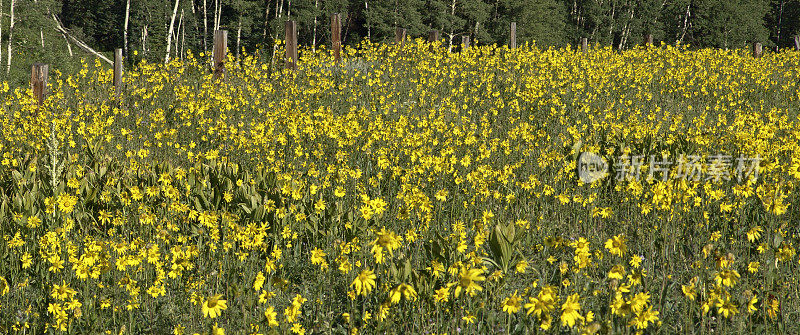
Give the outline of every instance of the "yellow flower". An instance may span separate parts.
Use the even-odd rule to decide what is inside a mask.
[[[259,291],[261,290],[265,281],[265,276],[264,278],[263,272],[259,271],[254,281],[253,286],[254,290]]]
[[[575,325],[577,320],[581,319],[579,312],[581,308],[579,301],[579,295],[576,293],[568,297],[564,304],[562,304],[561,309],[562,310],[561,319],[562,326],[567,326],[571,328]]]
[[[682,290],[685,296],[691,300],[694,301],[696,298],[696,289],[693,281],[690,285],[682,285]]]
[[[538,294],[536,298],[532,297],[528,300],[531,301],[524,306],[527,310],[527,315],[534,314],[535,316],[540,318],[544,315],[548,315],[555,307],[555,288],[551,286],[545,286]]]
[[[401,283],[394,289],[390,293],[390,299],[392,304],[396,304],[401,300],[401,296],[406,298],[406,300],[411,301],[415,301],[417,298],[417,293],[409,284]]]
[[[607,240],[605,244],[605,248],[609,250],[612,255],[616,255],[621,257],[627,252],[627,248],[626,244],[627,240],[624,236],[620,234],[613,237]]]
[[[473,296],[476,291],[481,291],[484,289],[475,282],[486,280],[485,277],[481,275],[485,272],[481,269],[472,269],[462,268],[460,275],[460,279],[455,291],[455,296],[459,298],[462,288],[468,295]]]
[[[716,305],[720,314],[721,314],[726,318],[732,316],[738,312],[738,308],[735,303],[731,301],[729,295],[724,297],[717,300]]]
[[[637,255],[633,255],[629,264],[635,268],[639,268],[643,259],[641,256]]]
[[[750,300],[748,304],[748,312],[751,314],[758,310],[755,306],[758,301],[758,300],[756,296],[753,296]]]
[[[476,316],[470,312],[467,312],[462,318],[467,324],[471,324],[475,322]]]
[[[652,307],[650,307],[646,310],[642,310],[636,313],[636,316],[631,320],[630,324],[634,326],[638,329],[644,329],[648,327],[649,323],[654,323],[658,321],[658,317],[659,311],[652,311]]]
[[[525,273],[527,266],[528,268],[528,263],[527,261],[523,259],[516,264],[515,268],[517,273]]]
[[[760,232],[763,232],[763,228],[758,225],[752,228],[746,233],[748,240],[752,243],[756,242],[761,236]]]
[[[0,296],[2,296],[6,295],[9,291],[9,285],[7,281],[4,277],[0,276]]]
[[[748,265],[748,271],[751,273],[757,273],[759,268],[760,264],[759,262],[750,262]]]
[[[623,266],[619,264],[613,266],[611,270],[609,271],[608,276],[609,278],[614,279],[623,279],[625,275],[625,270]]]
[[[735,270],[724,270],[716,273],[715,280],[718,285],[723,285],[729,287],[731,287],[736,284],[736,283],[740,277],[739,273]]]
[[[375,280],[377,278],[373,271],[368,269],[362,271],[354,280],[350,286],[355,290],[356,294],[367,296],[375,286],[376,285]]]
[[[61,300],[62,301],[67,300],[71,300],[76,293],[76,291],[68,287],[62,279],[62,285],[54,284],[51,292],[51,296],[55,299]]]
[[[521,306],[520,302],[521,302],[522,298],[517,295],[517,291],[510,297],[507,297],[503,302],[502,307],[503,311],[509,314],[514,314],[518,312]]]
[[[225,329],[223,328],[219,328],[216,322],[212,330],[212,335],[225,335]]]
[[[202,310],[204,317],[215,318],[220,315],[222,310],[227,310],[227,301],[222,299],[221,298],[222,294],[216,294],[205,301],[202,305]]]

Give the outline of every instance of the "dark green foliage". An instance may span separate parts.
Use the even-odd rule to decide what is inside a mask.
[[[373,42],[392,41],[397,27],[407,29],[408,38],[426,37],[431,29],[439,30],[444,45],[459,45],[463,35],[480,44],[507,44],[510,22],[517,22],[518,44],[535,41],[539,47],[577,45],[581,37],[587,37],[591,43],[625,49],[643,44],[645,34],[652,34],[656,42],[689,44],[693,47],[742,48],[759,41],[768,49],[794,47],[793,35],[800,34],[800,0],[441,0],[179,0],[173,30],[169,59],[181,58],[189,51],[196,53],[210,51],[215,24],[229,31],[229,51],[234,54],[259,51],[269,58],[273,53],[275,40],[283,40],[284,22],[288,19],[297,21],[299,44],[316,47],[329,44],[330,15],[336,11],[342,14],[343,44],[355,45],[367,38]],[[81,57],[93,57],[70,40],[71,54],[65,36],[56,30],[56,17],[68,30],[71,35],[110,58],[114,49],[125,46],[124,22],[128,0],[15,0],[15,26],[10,37],[10,0],[2,0],[0,77],[17,85],[26,84],[31,62],[38,61],[50,63],[51,68],[69,72],[76,68]],[[140,61],[163,62],[167,55],[167,44],[175,0],[130,0],[126,61],[132,64]],[[12,51],[11,69],[7,69],[9,37]]]

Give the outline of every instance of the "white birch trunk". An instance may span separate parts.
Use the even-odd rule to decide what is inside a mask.
[[[6,73],[10,72],[12,56],[12,44],[14,25],[14,14],[15,0],[11,0],[10,17],[9,35],[8,39],[7,52],[7,60]]]
[[[3,8],[3,2],[4,1],[0,0],[0,62],[2,59],[2,26]]]
[[[126,0],[126,9],[124,21],[123,42],[123,48],[125,56],[128,56],[128,29],[129,25],[130,5],[130,0]]]
[[[175,4],[173,10],[172,16],[170,20],[170,23],[167,35],[166,47],[165,64],[169,62],[171,50],[172,42],[173,31],[178,8],[180,0],[175,0]]]
[[[313,29],[312,46],[312,52],[316,51],[315,46],[316,48],[316,42],[317,22],[317,14],[319,0],[315,0],[315,13],[313,25]]]
[[[207,10],[207,0],[203,0],[203,42],[204,54],[207,54],[208,50],[207,47],[207,38],[208,34],[207,33],[208,29]]]

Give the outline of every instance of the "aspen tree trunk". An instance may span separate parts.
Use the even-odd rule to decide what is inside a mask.
[[[181,31],[181,57],[181,61],[183,61],[183,59],[185,52],[184,50],[185,46],[185,23]]]
[[[238,62],[240,55],[240,48],[241,30],[242,26],[241,19],[241,14],[239,15],[237,32],[236,47],[236,54],[237,62]]]
[[[212,31],[216,31],[218,26],[218,19],[217,15],[219,4],[219,0],[215,0],[214,3],[213,22]]]
[[[7,51],[7,62],[6,73],[10,73],[12,54],[12,44],[14,25],[14,14],[15,0],[11,0],[10,17],[10,22],[8,42]]]
[[[2,26],[3,8],[3,2],[4,1],[0,0],[0,60],[2,60]]]
[[[221,1],[223,0],[217,0],[217,4],[215,22],[215,30],[219,30],[221,25],[221,19],[222,5]]]
[[[73,53],[72,51],[71,44],[70,44],[68,39],[67,36],[62,34],[63,38],[64,37],[68,51],[70,57],[73,57]],[[1,47],[0,50],[2,49]]]
[[[180,0],[175,0],[175,4],[173,10],[172,16],[170,20],[170,23],[167,35],[166,48],[167,46],[166,53],[164,63],[168,63],[170,58],[172,39],[174,25]]]
[[[371,25],[369,21],[367,24],[368,33],[367,37],[368,41],[371,41]],[[368,11],[368,0],[366,0],[364,1],[365,5],[365,16]]]
[[[780,47],[782,22],[782,18],[784,9],[784,0],[781,0],[780,5],[780,9],[779,9],[777,26],[776,37],[777,42],[778,42],[776,46],[776,52]]]
[[[148,25],[144,25],[142,32],[142,48],[143,56],[147,54],[147,48],[146,41],[148,33],[147,31],[148,29]]]
[[[319,0],[315,0],[315,13],[313,25],[312,46],[312,51],[315,52],[316,42],[317,21],[317,12]]]
[[[266,44],[267,35],[269,24],[269,20],[270,4],[271,4],[270,0],[266,0],[265,3],[265,9],[266,7],[264,14],[264,23],[262,31],[262,42]]]
[[[207,54],[208,50],[207,45],[207,33],[208,29],[207,24],[208,26],[207,17],[207,0],[203,0],[203,46],[204,54]]]
[[[174,34],[175,36],[175,50],[176,54],[178,54],[176,58],[181,58],[182,60],[182,54],[179,53],[180,49],[179,50],[180,41],[179,34],[182,30],[184,25],[183,16],[184,18],[184,11],[185,10],[181,9],[181,13],[178,21],[178,25],[176,29]]]
[[[452,27],[451,25],[451,29],[448,35],[448,52],[452,52],[453,43],[453,39],[455,34],[453,25]],[[453,0],[451,4],[450,18],[452,19],[452,16],[453,18],[455,12],[456,0]]]
[[[126,0],[126,9],[124,21],[123,42],[123,47],[125,56],[128,56],[128,29],[129,25],[130,5],[130,0]]]
[[[685,36],[688,28],[689,18],[691,14],[690,11],[691,2],[690,1],[687,5],[683,26],[682,32],[678,41],[682,43]]]
[[[275,16],[277,21],[280,22],[280,18],[282,17],[283,7],[283,0],[276,0]],[[278,38],[280,29],[276,29],[275,34],[273,40],[274,41],[273,46],[273,50],[272,54],[271,61],[274,65],[277,48],[277,43],[276,43]]]

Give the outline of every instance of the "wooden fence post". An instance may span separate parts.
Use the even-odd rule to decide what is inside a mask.
[[[509,48],[513,49],[516,48],[517,44],[516,37],[516,22],[511,22],[510,31],[510,33]]]
[[[334,61],[337,63],[339,63],[341,59],[341,14],[337,13],[334,13],[331,18],[331,34],[332,46]]]
[[[213,68],[214,78],[218,78],[224,75],[225,71],[225,66],[227,47],[227,30],[214,30],[214,41],[212,57],[213,61]]]
[[[48,65],[41,63],[35,63],[32,65],[31,76],[31,88],[33,92],[33,96],[37,104],[37,108],[41,106],[43,103],[46,92],[47,87],[48,71]]]
[[[404,45],[406,37],[406,29],[402,28],[396,28],[395,35],[395,43],[400,43],[398,44]]]
[[[432,30],[429,32],[428,41],[428,42],[432,43],[439,40],[439,31],[437,30]]]
[[[653,38],[652,34],[647,34],[645,37],[645,43],[647,47],[649,47],[653,46]]]
[[[115,92],[115,96],[118,98],[120,97],[122,90],[122,80],[123,62],[122,49],[120,48],[116,48],[114,56],[114,65],[113,84]]]
[[[429,47],[429,51],[433,51],[433,43],[439,40],[439,31],[437,30],[431,30],[429,33],[428,38],[428,42],[432,44]]]
[[[800,35],[795,35],[793,39],[794,40],[794,44],[795,50],[800,51]]]
[[[753,57],[757,58],[761,58],[762,54],[762,44],[760,43],[755,43],[753,46]]]
[[[588,38],[584,37],[582,38],[581,39],[581,51],[585,53],[589,52],[588,51]]]
[[[470,37],[465,35],[466,36],[462,36],[462,51],[469,49],[470,45]]]
[[[285,47],[286,56],[285,63],[285,69],[289,69],[296,70],[297,66],[298,57],[297,44],[297,31],[296,22],[292,20],[285,22],[285,38],[286,42]]]

